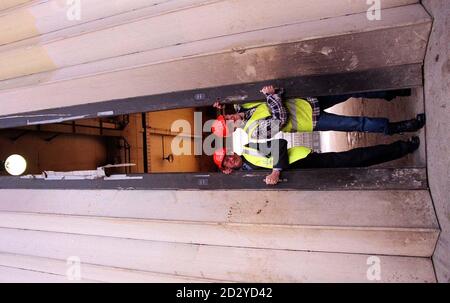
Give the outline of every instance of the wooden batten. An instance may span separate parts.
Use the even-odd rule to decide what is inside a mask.
[[[231,247],[242,247],[291,250],[351,253],[380,254],[407,256],[431,257],[438,237],[438,231],[436,226],[432,224],[426,228],[393,228],[350,226],[343,227],[298,225],[252,224],[213,222],[174,221],[133,219],[84,216],[6,212],[0,212],[0,228],[35,230],[72,234],[76,234],[163,242],[182,243]],[[256,211],[261,213],[263,209]]]
[[[0,266],[0,283],[68,283],[69,281],[66,276],[52,274],[47,272],[42,272],[20,268],[16,268],[7,266]],[[95,281],[84,280],[79,281],[79,283],[92,283]]]
[[[139,0],[114,2],[106,0],[98,0],[94,2],[87,0],[80,0],[80,20],[67,18],[70,6],[57,0],[42,1],[14,0],[3,0],[0,9],[0,22],[6,29],[11,29],[11,33],[0,32],[0,51],[23,46],[45,43],[83,34],[120,26],[135,22],[141,19],[151,19],[166,18],[166,23],[174,28],[183,28],[184,21],[191,21],[187,26],[201,26],[210,21],[209,16],[214,22],[208,24],[208,29],[226,24],[234,24],[228,30],[240,30],[244,25],[263,26],[269,22],[273,26],[341,16],[365,12],[368,8],[367,4],[358,0],[347,1],[343,0],[336,0],[331,3],[325,0],[313,1],[302,0],[290,2],[283,0],[275,3],[267,0],[258,1],[248,0],[238,3],[232,1],[212,0],[181,0],[175,1],[153,0]],[[418,0],[386,0],[383,4],[383,9],[415,4]],[[15,10],[10,9],[2,14],[1,9],[14,6],[12,2],[28,4],[19,6]],[[271,14],[265,14],[261,19],[261,13],[265,8],[271,10]],[[194,14],[182,12],[184,10],[196,11]],[[196,18],[191,15],[206,16],[205,18]],[[252,13],[243,15],[245,11],[252,11]],[[160,17],[170,13],[174,16]],[[231,12],[224,16],[223,11]],[[186,35],[185,29],[181,35]]]
[[[39,2],[36,0],[2,0],[2,1],[0,4],[0,12],[10,10],[24,5]]]
[[[0,253],[0,282],[46,282],[81,283],[101,282],[114,283],[199,283],[222,282],[230,282],[228,281],[212,280],[206,279],[142,271],[132,270],[124,268],[117,268],[81,263],[80,271],[81,275],[81,280],[79,281],[73,277],[67,277],[68,269],[71,264],[64,260],[13,254]]]
[[[0,211],[70,215],[176,221],[249,224],[295,225],[312,226],[363,227],[436,229],[437,225],[430,196],[426,190],[322,191],[297,191],[293,192],[273,191],[241,191],[227,190],[197,191],[165,191],[100,190],[25,190],[3,189],[0,192],[4,198],[0,206]]]
[[[4,12],[0,12],[1,28],[9,29],[9,33],[0,32],[0,52],[20,47],[46,43],[122,24],[134,21],[144,17],[149,18],[181,9],[192,8],[193,6],[206,4],[218,0],[179,0],[174,2],[162,0],[147,0],[117,1],[99,0],[95,1],[87,0],[80,0],[80,7],[75,3],[71,4],[57,0],[44,1],[36,0]],[[76,11],[77,7],[81,8],[78,20]]]
[[[147,241],[67,234],[11,229],[0,229],[0,240],[3,244],[2,251],[7,253],[28,255],[65,260],[70,256],[78,256],[81,261],[89,264],[179,275],[192,277],[241,282],[307,282],[311,281],[320,282],[338,281],[343,282],[371,282],[367,277],[369,255],[359,254],[344,254],[243,248]],[[435,277],[430,259],[413,257],[377,256],[383,270],[380,282],[435,282]]]

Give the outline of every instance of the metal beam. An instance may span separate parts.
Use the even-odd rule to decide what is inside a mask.
[[[141,180],[62,180],[54,181],[34,179],[22,179],[18,177],[0,177],[0,189],[95,189],[126,190],[213,190],[217,189],[232,190],[350,190],[408,190],[427,189],[428,187],[425,168],[350,168],[348,169],[312,169],[285,171],[282,177],[283,181],[276,186],[268,186],[262,181],[269,171],[238,172],[231,175],[225,175],[221,173],[169,173],[133,174],[133,176],[143,176]]]
[[[21,127],[17,129],[22,129],[26,132],[53,133],[58,134],[73,134],[93,136],[114,137],[120,137],[123,135],[123,131],[119,129],[102,128],[95,126],[76,124],[74,120],[73,123],[62,123],[47,125],[40,125],[25,127]]]
[[[248,83],[169,93],[113,100],[53,109],[30,112],[12,116],[0,116],[0,128],[9,128],[29,125],[41,121],[45,117],[61,117],[65,121],[90,118],[94,118],[107,112],[117,115],[165,110],[181,108],[210,106],[218,99],[225,103],[240,103],[259,100],[263,98],[259,91],[261,86],[269,84],[285,88],[286,97],[332,95],[357,92],[416,87],[422,85],[422,64],[412,64],[410,65],[392,66],[362,71],[334,74],[326,74],[280,79],[274,79],[269,81]]]

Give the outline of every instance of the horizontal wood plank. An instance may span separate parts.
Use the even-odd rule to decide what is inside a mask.
[[[38,2],[35,0],[2,0],[2,1],[0,4],[0,12],[6,10],[21,6],[27,4],[35,2]]]
[[[0,281],[12,281],[17,280],[25,282],[42,282],[42,277],[46,278],[51,277],[50,282],[54,281],[71,283],[76,281],[68,279],[66,274],[70,265],[66,260],[62,260],[21,255],[0,253],[0,268],[9,268],[2,277],[0,269]],[[89,281],[94,282],[121,283],[199,283],[222,282],[228,281],[220,281],[164,274],[103,266],[80,263],[81,282],[85,282]],[[31,272],[37,273],[37,276],[28,274]],[[11,276],[6,275],[7,271]]]
[[[307,252],[210,246],[111,238],[10,229],[0,229],[0,241],[3,253],[20,254],[65,260],[68,256],[78,256],[82,263],[133,269],[134,270],[149,271],[193,277],[241,282],[372,282],[367,278],[368,264],[370,255]],[[377,256],[382,270],[380,282],[435,282],[431,260],[426,258],[409,257]]]
[[[355,226],[344,227],[320,226],[252,224],[221,223],[133,219],[125,219],[101,217],[22,213],[0,212],[0,227],[88,235],[166,242],[201,244],[207,245],[295,250],[394,255],[430,257],[433,253],[439,233],[438,229],[361,227]]]
[[[93,283],[94,281],[85,280],[77,281],[72,281],[68,280],[65,276],[60,275],[56,275],[51,273],[37,271],[20,268],[16,268],[5,266],[0,266],[0,283],[67,283],[71,282],[82,283]]]
[[[66,15],[69,6],[59,4],[57,0],[42,1],[38,0],[3,0],[0,6],[0,18],[6,15],[11,18],[1,20],[9,29],[24,27],[22,21],[18,16],[29,14],[39,21],[33,24],[38,31],[40,42],[62,38],[82,33],[119,25],[140,18],[148,18],[166,12],[203,4],[209,2],[219,2],[215,0],[180,0],[176,1],[154,0],[140,0],[113,2],[106,0],[98,0],[94,3],[89,0],[79,0],[83,10],[81,20],[69,20]],[[347,1],[340,0],[328,4],[325,0],[312,2],[303,0],[297,2],[302,5],[303,13],[295,17],[306,19],[325,18],[362,12],[368,9],[368,5],[357,0]],[[383,9],[413,4],[419,2],[415,0],[386,0],[383,4]],[[27,30],[20,35],[16,35],[18,39],[23,39],[34,35],[26,35]],[[262,6],[268,4],[261,1]],[[258,7],[252,6],[253,10]]]
[[[0,190],[1,197],[0,210],[7,212],[21,212],[125,218],[224,223],[262,224],[320,226],[352,227],[415,228],[434,229],[438,227],[430,196],[427,190],[388,191],[288,191],[240,191],[230,190],[186,191],[154,190],[156,191],[78,190]]]
[[[83,0],[79,1],[81,9],[80,20],[67,18],[70,7],[74,8],[75,5],[70,6],[57,0],[50,0],[48,1],[32,1],[25,5],[21,5],[17,9],[8,11],[0,15],[0,51],[15,48],[21,46],[26,46],[40,44],[50,41],[54,41],[89,32],[129,22],[136,19],[144,17],[150,17],[175,10],[189,7],[208,2],[212,0],[180,0],[176,1],[156,0],[111,1],[105,0]]]

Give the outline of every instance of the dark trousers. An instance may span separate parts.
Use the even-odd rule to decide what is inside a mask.
[[[343,152],[315,153],[311,153],[305,158],[295,162],[288,167],[292,169],[311,168],[334,168],[357,167],[365,167],[391,161],[402,157],[406,155],[410,152],[408,145],[405,141],[398,141],[387,145],[379,145],[368,147],[358,148]]]
[[[386,99],[390,99],[391,97],[389,92],[382,91],[380,92],[371,92],[350,94],[333,96],[328,96],[318,97],[320,107],[321,111],[316,124],[315,131],[345,131],[350,132],[355,131],[362,132],[387,133],[388,129],[389,120],[385,118],[357,117],[337,115],[325,112],[324,110],[340,103],[344,102],[350,98]]]

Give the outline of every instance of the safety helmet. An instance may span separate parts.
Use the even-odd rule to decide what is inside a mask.
[[[230,133],[226,124],[226,121],[224,116],[220,114],[214,122],[211,128],[212,133],[219,137],[226,137],[230,135]]]
[[[218,149],[214,152],[213,157],[214,162],[218,167],[220,169],[224,168],[223,167],[223,161],[226,155],[226,148],[220,148],[222,149]]]

